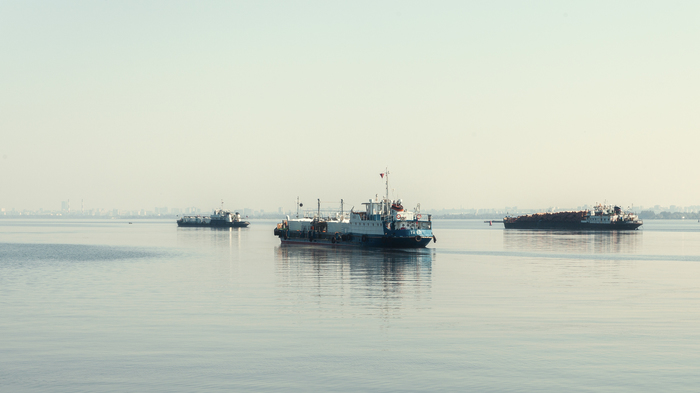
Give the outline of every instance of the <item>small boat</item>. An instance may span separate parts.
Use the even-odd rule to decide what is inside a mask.
[[[234,228],[247,227],[250,223],[242,220],[239,213],[221,209],[217,209],[211,216],[184,216],[177,220],[178,227],[201,227],[224,228]]]

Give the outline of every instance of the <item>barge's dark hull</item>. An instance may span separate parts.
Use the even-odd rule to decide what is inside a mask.
[[[212,221],[211,223],[197,223],[183,222],[177,221],[178,227],[199,227],[222,228],[236,228],[247,227],[250,223],[246,221],[230,222],[221,221],[223,222]]]
[[[558,230],[582,230],[605,231],[635,230],[642,225],[642,223],[636,222],[601,224],[574,222],[560,221],[525,221],[521,222],[504,222],[505,229],[535,229]]]

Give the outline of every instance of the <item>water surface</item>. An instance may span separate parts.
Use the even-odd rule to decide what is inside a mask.
[[[272,234],[275,222],[261,219],[242,229],[177,228],[173,221],[151,220],[26,220],[4,219],[0,221],[0,383],[6,391],[113,392],[129,390],[174,392],[197,391],[552,391],[695,391],[700,384],[700,223],[685,221],[648,221],[640,231],[613,233],[504,230],[477,220],[446,220],[433,223],[437,241],[424,250],[393,251],[282,246]]]

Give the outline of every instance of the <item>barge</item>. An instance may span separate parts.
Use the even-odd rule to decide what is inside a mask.
[[[504,227],[507,229],[542,229],[555,230],[559,229],[568,230],[595,230],[602,231],[635,230],[643,225],[643,221],[639,219],[637,215],[633,213],[624,211],[618,206],[597,204],[592,211],[588,210],[579,211],[553,212],[538,213],[514,217],[506,216],[503,220]]]

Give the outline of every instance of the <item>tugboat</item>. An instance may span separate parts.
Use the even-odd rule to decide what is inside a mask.
[[[514,217],[507,216],[502,220],[506,229],[539,229],[588,230],[605,230],[609,231],[630,230],[634,230],[643,225],[643,221],[639,219],[636,214],[629,212],[623,212],[619,206],[597,204],[594,208],[593,213],[589,210],[551,213],[538,213]]]
[[[388,196],[388,171],[380,175],[386,179],[387,195],[381,199],[376,198],[364,203],[364,211],[355,212],[353,208],[349,213],[343,211],[343,200],[339,212],[322,216],[319,199],[318,210],[315,214],[299,217],[299,208],[303,206],[297,198],[297,213],[296,218],[290,219],[288,215],[274,230],[274,235],[279,237],[282,244],[324,245],[331,246],[353,246],[391,248],[424,248],[432,241],[437,241],[432,231],[431,215],[422,216],[419,203],[413,211],[406,210],[402,204],[402,200],[391,200]]]
[[[231,211],[221,209],[217,209],[211,216],[184,216],[177,220],[178,227],[201,227],[224,228],[233,228],[248,227],[249,222],[241,220],[241,215],[237,212],[231,213]]]

